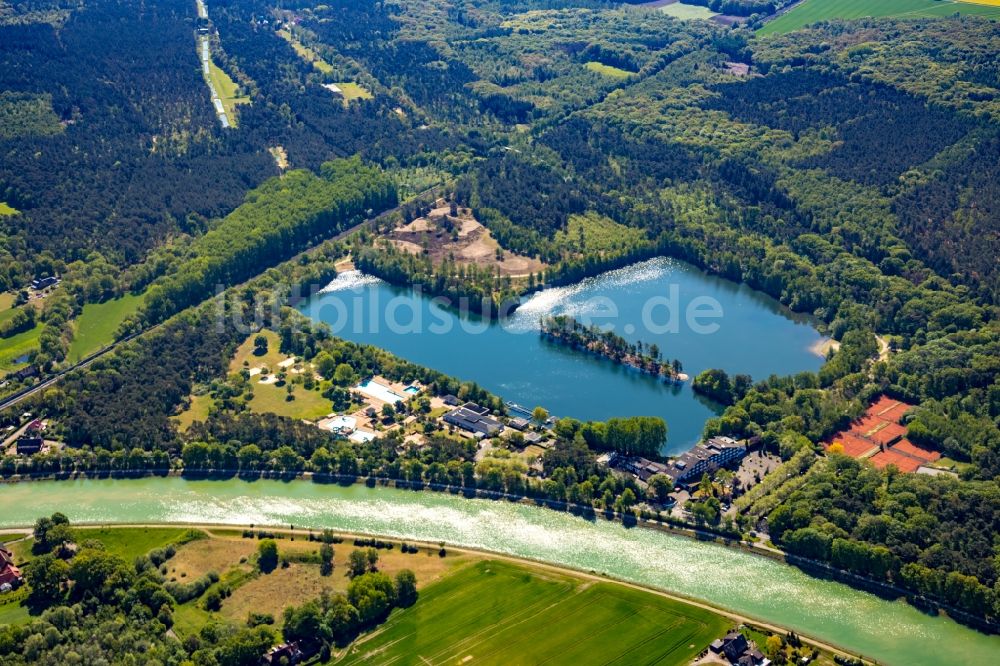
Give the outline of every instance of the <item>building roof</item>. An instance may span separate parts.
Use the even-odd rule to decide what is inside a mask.
[[[745,447],[734,439],[720,436],[711,438],[698,444],[693,448],[680,456],[674,461],[671,476],[676,479],[684,478],[700,461],[714,461],[719,463],[729,455],[735,455],[745,451]]]
[[[541,433],[533,432],[526,432],[523,436],[525,442],[529,444],[535,444],[540,442],[545,438]]]
[[[516,417],[509,420],[509,426],[518,430],[525,430],[529,427],[530,423],[526,418]]]
[[[477,412],[470,409],[466,406],[462,406],[444,415],[444,421],[465,430],[486,435],[491,435],[502,429],[502,424],[494,418]]]
[[[466,402],[462,407],[467,410],[482,416],[489,414],[489,409],[478,404],[474,402]]]

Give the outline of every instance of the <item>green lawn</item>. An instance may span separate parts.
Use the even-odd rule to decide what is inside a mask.
[[[339,87],[343,94],[345,102],[348,102],[354,99],[369,99],[373,98],[373,94],[370,91],[358,84],[353,82],[339,82],[335,84]]]
[[[728,621],[716,614],[647,592],[610,583],[596,583],[504,562],[484,561],[473,564],[424,589],[414,607],[395,612],[379,631],[354,643],[334,664],[511,664],[569,663],[579,666],[590,664],[686,664],[729,626]]]
[[[707,20],[719,14],[705,7],[696,5],[689,5],[678,2],[667,5],[657,8],[663,13],[669,16],[683,20],[700,19]]]
[[[762,35],[787,33],[819,21],[835,19],[853,19],[867,17],[936,17],[947,16],[957,13],[965,15],[977,15],[1000,19],[1000,6],[979,5],[948,0],[806,0],[788,12],[764,24],[757,32]]]
[[[67,356],[70,362],[76,362],[88,355],[101,349],[114,342],[114,335],[122,321],[136,312],[142,302],[142,295],[128,295],[102,303],[85,305],[80,316],[76,319],[74,337]]]
[[[18,590],[0,595],[0,625],[5,624],[22,624],[27,622],[31,619],[27,607],[21,604],[27,596],[27,591],[24,586]]]
[[[244,104],[250,101],[248,96],[238,94],[238,86],[227,73],[217,66],[214,61],[210,61],[209,72],[209,77],[217,92],[221,100],[222,104],[231,124],[235,127],[238,123],[238,118],[234,108],[240,104]]]
[[[623,79],[627,78],[633,74],[633,73],[623,69],[611,66],[595,61],[591,61],[586,63],[585,64],[586,68],[597,73],[601,74],[610,78]]]
[[[172,543],[181,543],[190,541],[189,528],[183,527],[116,527],[112,528],[79,528],[76,534],[78,541],[95,540],[103,543],[106,551],[120,556],[130,562],[154,549],[163,547]],[[16,548],[12,548],[18,561],[25,562],[32,559],[31,546],[32,538],[15,543]]]
[[[300,58],[306,62],[311,63],[316,70],[323,73],[329,73],[333,72],[333,67],[312,50],[304,45],[288,31],[283,29],[278,31],[278,35],[287,41]]]
[[[4,202],[0,201],[0,216],[8,216],[17,214],[19,211],[8,204]]]
[[[278,386],[274,384],[257,384],[255,376],[253,387],[253,399],[247,403],[251,411],[258,413],[271,413],[296,419],[316,420],[325,416],[333,411],[331,401],[324,398],[319,391],[307,390],[301,385],[295,385],[294,390],[295,400],[291,401],[286,400],[287,390],[285,386]]]
[[[189,528],[181,527],[149,527],[147,528],[113,528],[79,529],[78,536],[79,540],[94,539],[102,542],[107,552],[119,555],[130,562],[139,556],[144,555],[153,549],[160,548],[172,543],[186,542],[190,539]]]
[[[18,359],[39,348],[39,339],[43,327],[37,323],[34,328],[19,334],[6,338],[0,339],[0,373],[14,371],[26,365],[26,361],[18,361]]]
[[[208,394],[202,395],[194,395],[190,396],[190,407],[174,418],[179,430],[185,432],[194,422],[203,422],[207,420],[211,409],[214,403],[213,398]]]

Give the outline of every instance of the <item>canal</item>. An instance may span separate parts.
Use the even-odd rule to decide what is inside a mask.
[[[568,313],[579,320],[605,327],[632,341],[657,345],[665,358],[681,360],[684,372],[693,377],[706,368],[722,368],[731,374],[746,373],[756,379],[818,369],[823,359],[811,350],[822,338],[808,322],[775,300],[749,288],[708,275],[690,265],[662,257],[603,274],[571,286],[547,289],[534,294],[506,321],[490,324],[473,315],[458,313],[414,290],[396,287],[354,271],[343,273],[321,293],[300,305],[300,310],[311,318],[329,323],[337,336],[382,347],[403,358],[465,380],[472,380],[502,397],[530,408],[540,404],[556,415],[598,421],[615,416],[647,415],[664,417],[670,430],[662,453],[675,455],[696,443],[705,421],[720,412],[720,407],[695,395],[689,382],[677,387],[600,358],[584,355],[541,339],[537,331],[541,316]]]
[[[538,507],[425,492],[355,486],[322,485],[306,481],[195,481],[171,477],[128,480],[45,481],[0,486],[0,526],[28,526],[39,516],[62,510],[74,521],[97,523],[137,523],[182,522],[219,524],[296,525],[435,542],[442,541],[595,572],[680,594],[794,630],[890,665],[992,664],[1000,650],[1000,640],[964,627],[944,617],[931,617],[902,602],[891,602],[835,582],[816,579],[789,565],[722,546],[642,528],[628,529],[614,522],[592,521]]]

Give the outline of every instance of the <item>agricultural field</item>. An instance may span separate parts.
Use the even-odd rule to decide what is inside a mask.
[[[560,663],[589,664],[687,664],[712,640],[724,633],[729,623],[719,615],[646,592],[609,583],[594,582],[510,563],[489,560],[477,562],[426,588],[415,606],[395,613],[380,630],[359,640],[332,664],[449,664],[469,662],[480,664],[539,663],[557,659]]]
[[[142,295],[128,295],[101,303],[93,303],[85,305],[75,324],[74,338],[68,351],[67,358],[70,362],[76,362],[94,352],[98,351],[114,342],[116,332],[121,323],[137,311],[142,302]]]
[[[964,15],[977,15],[1000,20],[1000,0],[979,0],[975,3],[945,0],[805,0],[803,2],[784,14],[764,24],[757,32],[762,35],[787,33],[819,21],[838,19],[852,19],[868,17],[895,17],[916,18],[948,16],[957,13]]]
[[[587,69],[611,78],[624,79],[632,75],[634,73],[620,68],[608,65],[595,61],[590,61],[585,64]]]

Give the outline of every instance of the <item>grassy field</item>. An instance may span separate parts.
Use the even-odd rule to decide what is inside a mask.
[[[177,606],[175,614],[175,630],[182,635],[197,633],[207,622],[218,621],[236,626],[243,624],[251,611],[271,614],[278,619],[285,607],[316,598],[324,591],[345,592],[350,580],[347,575],[349,554],[355,547],[348,543],[335,545],[334,570],[331,576],[321,576],[318,563],[295,562],[296,556],[318,553],[319,544],[299,537],[295,540],[283,539],[278,540],[279,554],[291,560],[288,568],[280,567],[267,575],[256,572],[252,559],[258,548],[258,541],[215,530],[211,538],[191,542],[181,547],[167,565],[169,580],[194,580],[210,571],[220,573],[222,583],[232,588],[232,594],[224,601],[220,610],[212,613],[205,611],[198,599]],[[423,550],[416,554],[405,554],[396,548],[380,551],[379,569],[391,576],[405,567],[415,572],[420,589],[478,557],[462,553],[440,558],[436,551]]]
[[[253,388],[253,398],[247,403],[251,410],[258,413],[271,413],[296,419],[316,420],[323,417],[332,412],[332,403],[315,390],[307,390],[299,384],[294,387],[295,400],[290,401],[286,400],[287,392],[286,387],[275,384],[264,384],[254,383]]]
[[[623,79],[627,78],[633,74],[633,73],[626,70],[604,64],[596,61],[590,61],[585,64],[586,68],[597,73],[601,74],[610,78]]]
[[[716,614],[646,592],[609,583],[597,583],[508,563],[488,560],[472,564],[422,591],[416,606],[394,613],[380,631],[358,641],[334,664],[450,664],[470,662],[475,664],[550,663],[595,664],[687,664],[713,639],[723,634],[730,623]]]
[[[75,324],[74,338],[70,346],[67,357],[70,362],[76,362],[88,355],[101,349],[114,342],[115,333],[122,322],[137,311],[142,302],[142,295],[128,295],[101,303],[93,303],[85,305]]]
[[[288,30],[283,29],[278,31],[278,35],[287,41],[300,58],[306,62],[311,63],[316,70],[323,73],[329,73],[333,72],[333,67],[312,50],[304,45],[293,36]]]
[[[4,202],[0,201],[0,216],[16,215],[19,211],[8,204]]]
[[[208,419],[209,413],[214,401],[210,395],[206,394],[204,395],[194,395],[190,396],[190,407],[179,415],[173,417],[178,427],[181,431],[185,431],[196,421],[203,422]]]
[[[101,541],[106,551],[121,556],[130,562],[139,556],[172,543],[190,542],[189,528],[177,527],[114,527],[112,528],[80,528],[77,534],[79,541],[92,540]],[[33,557],[31,549],[33,539],[29,538],[9,545],[19,563],[27,562]]]
[[[22,624],[28,622],[31,618],[27,607],[21,604],[27,596],[27,591],[24,587],[16,591],[7,593],[0,596],[0,624]]]
[[[764,24],[757,32],[762,35],[787,33],[819,21],[835,19],[853,19],[867,17],[906,17],[910,18],[947,16],[957,13],[965,15],[976,15],[1000,19],[1000,0],[978,0],[977,4],[948,0],[806,0],[788,12]],[[991,6],[988,2],[996,3]]]
[[[238,86],[227,73],[217,66],[214,61],[210,61],[209,72],[209,77],[217,92],[220,97],[224,109],[229,119],[230,123],[235,127],[238,123],[238,117],[235,111],[235,107],[240,104],[250,103],[249,97],[238,95]]]
[[[705,7],[696,5],[689,5],[678,2],[657,8],[662,12],[669,16],[683,20],[700,19],[709,19],[719,14]]]
[[[130,562],[154,549],[163,547],[169,544],[190,541],[191,535],[188,528],[178,527],[144,527],[142,528],[112,528],[80,529],[79,534],[80,540],[94,539],[103,543],[106,551],[120,556]]]
[[[276,373],[278,367],[278,363],[286,359],[286,355],[280,352],[280,338],[276,332],[265,329],[258,334],[248,336],[238,348],[229,365],[230,374],[238,373],[245,367],[254,368],[263,366]],[[264,355],[255,355],[254,340],[259,335],[264,335],[268,342],[267,351]]]
[[[43,327],[37,324],[34,328],[19,334],[6,338],[0,339],[0,374],[16,370],[26,365],[26,361],[18,361],[18,359],[39,348],[39,339]]]
[[[345,102],[348,102],[354,99],[369,99],[373,98],[373,94],[370,91],[358,84],[353,82],[338,82],[337,85],[343,93]]]

